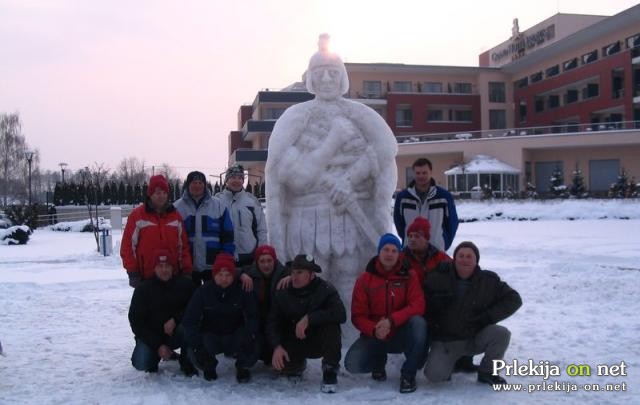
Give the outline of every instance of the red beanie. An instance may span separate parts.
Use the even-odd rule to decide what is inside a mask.
[[[254,254],[254,260],[256,261],[263,255],[270,255],[273,259],[275,262],[277,259],[275,250],[272,246],[268,245],[262,245],[258,247],[257,247]]]
[[[147,196],[150,197],[154,193],[157,188],[159,188],[169,194],[169,186],[167,181],[163,175],[155,175],[150,178],[147,190]]]
[[[235,276],[235,270],[236,270],[234,257],[232,255],[223,252],[218,254],[212,267],[212,273],[214,276],[218,273],[223,269],[228,271]]]
[[[423,234],[426,239],[430,240],[430,232],[431,226],[429,221],[423,217],[419,216],[408,226],[407,230],[407,234],[414,232],[418,232]]]

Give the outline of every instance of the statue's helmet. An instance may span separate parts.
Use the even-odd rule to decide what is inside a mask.
[[[310,59],[307,71],[303,75],[303,81],[305,84],[308,91],[313,94],[316,94],[314,90],[310,72],[315,68],[325,66],[332,66],[337,68],[341,71],[340,90],[340,95],[346,94],[349,88],[349,83],[346,68],[340,56],[335,53],[329,51],[328,47],[330,38],[328,34],[324,33],[319,36],[318,45],[318,50]]]

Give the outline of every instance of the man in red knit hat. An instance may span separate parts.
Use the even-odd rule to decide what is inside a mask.
[[[123,262],[123,266],[127,271],[130,286],[136,288],[143,280],[150,279],[154,274],[155,257],[154,252],[158,249],[164,249],[168,250],[173,261],[171,264],[176,275],[191,275],[192,263],[188,246],[188,241],[182,218],[168,198],[169,184],[163,175],[155,175],[150,178],[145,202],[133,210],[128,217],[122,238],[120,253]]]

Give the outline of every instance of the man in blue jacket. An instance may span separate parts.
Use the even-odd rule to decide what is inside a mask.
[[[406,244],[406,228],[419,216],[428,219],[431,225],[431,234],[429,242],[440,250],[445,251],[450,247],[454,239],[458,225],[458,219],[455,205],[452,195],[445,189],[436,185],[432,175],[432,164],[427,158],[419,158],[413,163],[414,179],[409,186],[398,193],[394,206],[394,221],[396,229],[405,246]]]

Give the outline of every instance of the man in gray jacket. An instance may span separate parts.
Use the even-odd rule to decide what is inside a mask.
[[[183,218],[184,223],[189,242],[193,264],[192,280],[198,286],[211,279],[211,268],[217,255],[222,251],[233,255],[235,251],[233,226],[229,212],[221,201],[217,198],[212,196],[206,186],[206,177],[202,172],[194,171],[189,173],[186,179],[182,196],[174,205]]]
[[[234,232],[234,238],[236,249],[238,264],[240,266],[250,265],[253,261],[255,249],[260,245],[267,244],[267,231],[265,219],[262,207],[260,203],[255,196],[244,189],[244,168],[240,165],[233,165],[227,169],[225,177],[225,189],[215,196],[220,198],[230,212],[233,224]]]

